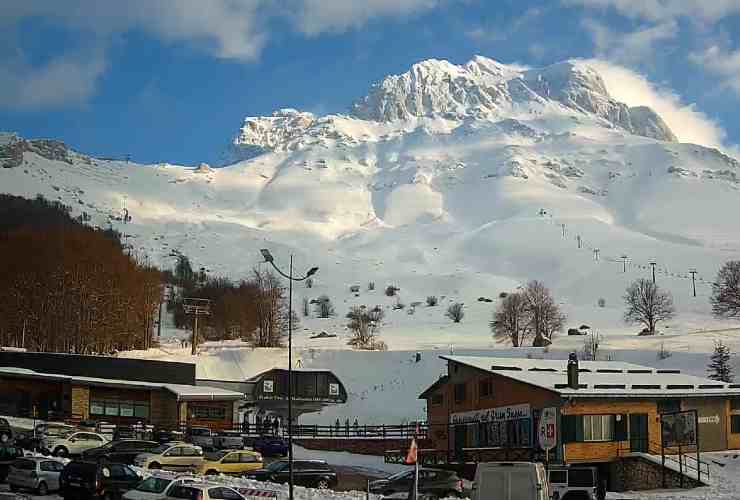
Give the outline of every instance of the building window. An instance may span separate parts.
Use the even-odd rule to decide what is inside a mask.
[[[134,416],[140,418],[149,418],[149,403],[144,403],[136,402],[134,408]]]
[[[432,406],[439,406],[443,405],[444,400],[443,395],[444,394],[438,393],[431,396],[430,402]]]
[[[196,406],[192,408],[192,417],[200,419],[215,419],[222,420],[226,418],[226,409],[223,407]]]
[[[475,434],[478,439],[472,445],[479,447],[516,448],[531,447],[531,418],[520,419],[476,424],[477,430]]]
[[[731,410],[735,411],[740,410],[740,398],[735,397],[730,400],[731,408]]]
[[[460,384],[455,384],[454,388],[455,398],[455,402],[458,403],[464,402],[466,398],[466,386],[465,382]]]
[[[106,401],[105,404],[105,415],[108,416],[118,416],[119,414],[119,402],[117,401]]]
[[[659,400],[657,403],[657,410],[659,414],[679,412],[681,409],[681,401],[676,399],[668,399],[666,400]]]
[[[731,433],[734,434],[740,434],[740,415],[731,415]]]
[[[101,401],[91,401],[90,404],[90,414],[93,415],[104,415],[105,409],[105,403]]]
[[[583,418],[583,437],[585,442],[604,441],[614,441],[615,415],[585,415]]]
[[[106,401],[94,400],[90,402],[90,415],[97,416],[112,416],[131,417],[148,418],[149,414],[149,402],[119,401]]]
[[[134,415],[134,406],[132,402],[128,401],[124,402],[120,402],[120,416],[125,417],[133,417]]]
[[[493,381],[490,379],[486,379],[479,382],[479,398],[489,398],[493,397]]]

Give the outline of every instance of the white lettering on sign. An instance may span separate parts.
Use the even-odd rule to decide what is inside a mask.
[[[274,381],[270,380],[264,380],[263,383],[263,392],[266,393],[273,393],[274,387]]]
[[[491,422],[522,419],[530,417],[530,404],[517,405],[455,413],[450,415],[450,423],[455,424],[486,422]]]
[[[720,419],[719,415],[715,415],[713,416],[706,416],[698,417],[698,423],[701,424],[718,424],[720,423]]]

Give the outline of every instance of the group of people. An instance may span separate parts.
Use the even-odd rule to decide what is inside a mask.
[[[262,435],[267,435],[271,434],[276,436],[281,434],[284,425],[283,418],[278,415],[274,415],[258,413],[255,417],[254,423],[250,423],[248,417],[244,417],[242,424],[242,432],[248,434],[252,432]]]

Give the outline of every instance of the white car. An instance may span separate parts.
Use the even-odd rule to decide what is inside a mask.
[[[234,488],[218,483],[209,483],[197,483],[177,485],[170,489],[167,495],[166,499],[190,500],[194,499],[203,500],[245,500],[245,497]]]
[[[83,452],[90,449],[99,447],[106,443],[107,439],[103,436],[96,433],[81,431],[70,431],[59,436],[47,436],[43,438],[41,446],[42,449],[52,453],[54,456],[65,457],[72,455],[79,455]]]
[[[148,477],[134,488],[123,495],[123,500],[160,500],[164,499],[172,488],[176,486],[198,482],[202,482],[202,479],[194,476],[183,476],[163,471],[158,471]]]

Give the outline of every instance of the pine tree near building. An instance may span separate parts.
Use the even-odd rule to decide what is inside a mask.
[[[720,340],[715,343],[714,351],[711,357],[708,367],[709,378],[715,380],[729,383],[733,382],[733,372],[730,363],[731,356],[732,354],[728,346],[724,345]]]

